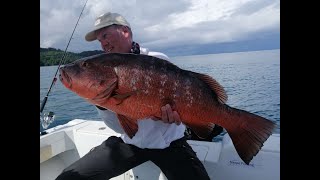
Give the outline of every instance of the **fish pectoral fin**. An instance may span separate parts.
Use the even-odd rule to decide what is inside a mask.
[[[189,127],[190,127],[193,132],[201,139],[207,139],[210,135],[214,128],[215,124],[211,123],[200,122],[199,124],[197,121],[197,124],[185,124]]]
[[[138,131],[138,127],[137,120],[132,119],[126,116],[119,114],[117,114],[117,116],[122,127],[127,135],[131,138],[133,138],[133,137],[136,133]]]
[[[102,100],[106,99],[110,97],[112,93],[115,89],[116,88],[118,79],[116,78],[112,78],[114,79],[111,79],[106,87],[106,89],[102,92],[97,95],[97,96],[92,99],[93,100]]]
[[[117,105],[121,104],[124,100],[137,93],[139,90],[134,90],[136,91],[133,91],[121,94],[116,93],[116,94],[110,97],[114,98],[117,102]]]

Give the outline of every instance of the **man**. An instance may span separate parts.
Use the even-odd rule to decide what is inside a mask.
[[[162,114],[162,119],[157,119],[152,117],[144,120],[138,121],[138,131],[132,139],[124,132],[115,114],[111,111],[97,106],[97,110],[107,126],[117,132],[122,133],[121,137],[110,137],[100,145],[94,148],[82,158],[65,169],[57,179],[65,179],[69,180],[78,179],[88,179],[105,180],[119,175],[134,167],[139,165],[149,160],[156,164],[159,167],[169,180],[204,179],[209,179],[208,175],[203,165],[187,142],[184,134],[186,129],[185,125],[181,123],[179,114],[170,107],[170,105],[166,105],[161,108]],[[88,41],[98,40],[103,50],[107,53],[127,53],[144,54],[168,60],[170,59],[163,53],[149,51],[148,49],[139,47],[139,44],[133,41],[133,36],[130,25],[122,15],[108,12],[98,17],[95,22],[93,30],[85,35],[85,39]]]

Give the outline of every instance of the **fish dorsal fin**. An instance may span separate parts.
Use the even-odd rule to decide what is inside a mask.
[[[136,133],[138,131],[138,127],[137,120],[132,119],[126,116],[119,114],[117,114],[117,116],[122,127],[126,134],[131,138],[133,138],[133,137]]]
[[[196,77],[205,82],[217,95],[218,101],[223,104],[225,104],[228,98],[228,97],[223,87],[214,79],[208,75],[198,73],[194,72],[191,73],[193,73],[197,76]]]

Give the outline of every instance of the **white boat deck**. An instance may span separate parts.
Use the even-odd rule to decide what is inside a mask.
[[[257,180],[280,180],[280,134],[274,134],[267,140],[259,153],[253,159],[249,165],[244,164],[236,152],[229,136],[226,134],[221,142],[187,141],[197,153],[198,158],[202,161],[211,179],[218,180]],[[110,136],[121,136],[110,129],[101,121],[94,121],[75,119],[64,125],[61,125],[47,130],[48,134],[40,136],[40,180],[53,180],[66,167],[84,155],[95,146],[99,145]],[[111,179],[116,180],[150,180],[167,179],[159,168],[150,161],[134,168],[119,176]]]

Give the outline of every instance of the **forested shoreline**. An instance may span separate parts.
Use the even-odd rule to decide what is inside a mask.
[[[59,49],[51,48],[41,48],[40,46],[40,66],[48,66],[59,65],[60,60],[63,58],[64,51]],[[67,51],[65,59],[66,63],[73,62],[74,60],[89,56],[102,53],[104,52],[101,50],[95,50],[93,51],[84,51],[80,53],[68,52]]]

